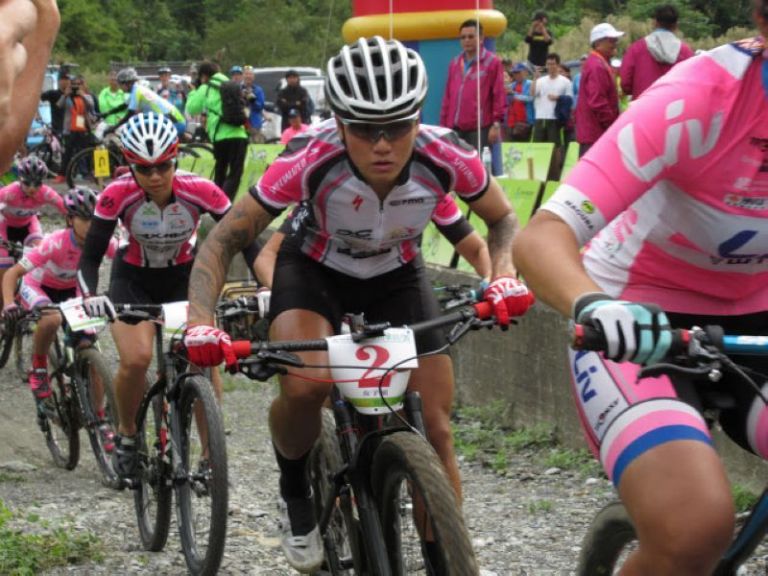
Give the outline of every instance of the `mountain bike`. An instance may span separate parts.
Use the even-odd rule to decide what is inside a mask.
[[[190,172],[207,179],[213,179],[215,164],[215,160],[213,148],[211,144],[200,142],[180,143],[177,161],[178,168]]]
[[[119,138],[114,128],[101,120],[91,134],[94,144],[79,151],[74,154],[64,170],[67,185],[71,188],[82,185],[101,189],[105,187],[115,178],[117,168],[126,165],[121,150]]]
[[[451,326],[446,349],[469,331],[494,325],[489,306],[482,302],[409,327],[391,328],[388,323],[366,324],[361,314],[350,317],[350,333],[317,340],[277,342],[233,341],[234,353],[241,358],[238,369],[251,379],[264,380],[277,373],[305,366],[296,351],[327,350],[334,384],[330,399],[331,410],[323,409],[321,434],[311,453],[309,468],[317,516],[325,551],[325,569],[333,575],[362,574],[380,576],[413,574],[472,575],[479,571],[462,513],[439,458],[426,439],[419,393],[407,390],[409,370],[418,366],[414,336],[422,331]]]
[[[0,369],[6,365],[11,353],[16,335],[16,323],[3,319],[0,323]],[[23,255],[23,245],[21,242],[9,241],[4,239],[0,239],[0,247],[6,250],[15,263],[19,261]]]
[[[187,363],[182,341],[187,313],[186,301],[160,305],[116,305],[117,318],[126,322],[150,321],[154,324],[156,333],[155,343],[157,364],[157,377],[144,394],[137,416],[139,471],[137,479],[123,485],[133,489],[134,502],[141,541],[145,549],[158,552],[164,548],[169,533],[172,490],[176,496],[177,519],[182,547],[189,573],[198,576],[216,575],[222,559],[225,543],[228,505],[227,454],[222,417],[210,381]]]
[[[108,486],[116,486],[117,478],[112,468],[110,457],[110,439],[101,432],[105,425],[114,430],[117,420],[111,374],[97,344],[90,335],[84,335],[104,325],[101,321],[87,317],[82,307],[82,299],[76,298],[62,303],[37,307],[25,313],[16,324],[17,338],[22,338],[31,326],[47,313],[61,313],[63,317],[62,335],[57,335],[49,350],[48,359],[48,370],[52,394],[46,399],[37,403],[37,420],[55,464],[70,471],[78,465],[80,454],[79,430],[85,427],[103,482]],[[104,403],[103,411],[94,406],[93,387],[98,380],[104,391]]]
[[[757,390],[764,403],[768,403],[755,379],[762,385],[768,378],[736,364],[728,355],[768,355],[768,338],[761,336],[738,336],[724,335],[722,329],[716,326],[686,330],[674,330],[672,351],[662,363],[645,367],[639,373],[639,378],[675,373],[685,374],[691,377],[701,400],[704,415],[710,427],[716,422],[719,411],[734,406],[735,398],[726,391],[712,387],[727,373],[737,375],[744,384]],[[607,505],[596,514],[583,541],[577,572],[579,576],[599,576],[617,573],[629,553],[637,547],[637,535],[631,519],[620,500]],[[716,568],[712,576],[737,576],[739,568],[753,553],[768,531],[768,489],[766,489],[748,514],[737,516],[738,533]],[[594,328],[586,326],[575,326],[574,348],[601,351],[606,347],[604,336]]]
[[[29,153],[38,157],[44,161],[51,173],[57,174],[61,168],[61,164],[63,155],[63,144],[52,128],[50,124],[43,124],[40,128],[33,131],[33,135],[39,136],[43,136],[43,141],[31,148]]]

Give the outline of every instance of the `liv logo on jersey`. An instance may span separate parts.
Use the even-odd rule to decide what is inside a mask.
[[[573,371],[576,385],[580,392],[582,402],[586,402],[598,395],[592,384],[591,375],[596,374],[598,370],[597,366],[593,364],[589,364],[585,366],[579,366],[585,362],[579,362],[586,356],[590,355],[589,351],[581,350],[575,353],[573,360]]]

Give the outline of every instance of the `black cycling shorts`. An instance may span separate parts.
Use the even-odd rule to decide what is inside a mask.
[[[393,271],[368,279],[355,278],[331,269],[303,254],[299,249],[300,241],[289,236],[283,242],[277,256],[270,305],[270,317],[275,318],[282,312],[293,309],[302,309],[315,312],[328,320],[335,333],[339,333],[342,317],[348,313],[363,313],[368,323],[388,321],[392,326],[407,325],[439,316],[440,309],[420,257]],[[416,336],[417,351],[421,354],[441,348],[446,342],[444,330],[436,329]]]
[[[162,268],[139,267],[123,262],[123,250],[119,250],[113,263],[108,296],[115,304],[160,304],[178,301],[184,301],[188,299],[188,291],[189,279],[193,262]]]
[[[76,297],[77,288],[58,289],[49,287],[45,285],[41,285],[42,290],[48,297],[52,303],[60,303]]]
[[[732,440],[748,451],[753,451],[748,440],[748,416],[753,403],[757,398],[757,392],[741,379],[729,372],[725,372],[723,378],[718,383],[706,386],[725,395],[732,396],[736,401],[734,407],[721,410],[719,420],[723,429]],[[739,316],[718,316],[681,314],[667,312],[670,323],[674,328],[689,328],[696,326],[718,325],[723,327],[726,334],[737,335],[759,335],[768,336],[768,312],[764,312]],[[672,373],[669,376],[680,398],[701,411],[700,384],[692,391],[690,383],[685,376]],[[737,363],[761,374],[768,375],[768,357],[738,355],[731,358]],[[765,379],[756,378],[752,375],[759,387],[766,383]]]
[[[7,238],[8,242],[15,242],[24,243],[30,231],[29,224],[21,227],[16,227],[8,226],[6,230]]]

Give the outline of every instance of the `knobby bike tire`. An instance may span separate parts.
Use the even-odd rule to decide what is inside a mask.
[[[354,574],[363,574],[365,570],[364,548],[362,543],[359,522],[355,519],[353,494],[346,493],[338,496],[327,528],[323,534],[323,543],[325,552],[324,569],[333,576],[350,576]],[[334,490],[333,477],[343,466],[342,456],[336,434],[336,426],[332,411],[324,408],[322,412],[322,424],[321,433],[310,455],[309,466],[310,479],[313,490],[316,517],[319,521],[330,492]]]
[[[186,471],[187,480],[175,483],[180,536],[183,550],[189,573],[195,576],[209,576],[217,573],[222,559],[225,545],[228,508],[228,484],[226,442],[222,417],[210,381],[201,376],[191,376],[184,381],[178,404],[178,413],[181,467]],[[207,464],[202,458],[203,445],[199,435],[195,439],[195,433],[200,423],[204,418],[208,436],[208,449]],[[202,542],[197,531],[198,526],[207,530],[207,542]],[[193,444],[200,448],[200,454],[191,455]]]
[[[77,390],[85,420],[84,425],[86,429],[97,464],[102,475],[102,481],[106,486],[116,488],[120,482],[111,465],[111,454],[105,449],[99,428],[102,423],[97,414],[97,410],[92,404],[92,378],[94,374],[101,380],[104,390],[105,404],[105,418],[112,430],[117,430],[118,424],[112,377],[111,373],[100,351],[93,346],[77,351]]]
[[[9,327],[5,321],[0,320],[0,346],[2,347],[0,350],[0,368],[2,368],[6,365],[12,349],[15,335],[15,322]]]
[[[614,574],[617,563],[622,553],[629,544],[636,540],[636,532],[629,516],[621,502],[612,502],[600,510],[595,516],[583,540],[576,574],[580,576],[606,576]]]
[[[77,466],[80,454],[79,431],[79,416],[75,399],[67,375],[64,370],[66,361],[58,334],[48,352],[48,368],[52,395],[41,404],[44,415],[41,424],[48,448],[56,465],[61,468],[72,470]]]
[[[27,382],[31,365],[32,343],[32,332],[30,324],[26,323],[22,326],[17,326],[14,341],[14,350],[16,369],[17,374],[22,382]]]
[[[443,576],[471,576],[479,574],[479,570],[469,536],[453,489],[449,482],[441,462],[431,446],[420,436],[411,432],[396,432],[386,437],[377,448],[373,457],[371,480],[379,511],[387,551],[393,575],[404,576],[416,568],[407,565],[403,552],[402,532],[403,520],[414,523],[412,519],[413,506],[404,505],[401,499],[402,489],[417,493],[429,518],[434,540],[434,559],[440,566],[433,565],[433,573]],[[416,534],[420,554],[423,535]],[[421,556],[417,556],[417,561],[422,562]]]
[[[166,544],[170,525],[172,497],[170,459],[170,444],[164,422],[164,397],[158,392],[149,402],[140,418],[137,428],[137,446],[139,453],[139,466],[137,484],[134,488],[134,503],[141,542],[145,550],[156,552],[162,550]]]
[[[101,148],[92,146],[84,149],[76,153],[71,159],[69,163],[66,167],[66,180],[70,189],[76,185],[96,186],[102,189],[113,179],[116,168],[124,164],[123,158],[114,151],[107,147],[109,162],[109,177],[101,177],[97,178],[94,173],[93,158],[94,151]],[[86,173],[82,174],[78,170],[82,170]]]

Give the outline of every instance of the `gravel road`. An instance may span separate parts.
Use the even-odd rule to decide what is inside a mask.
[[[131,494],[103,488],[85,434],[81,436],[82,449],[81,464],[71,473],[54,467],[35,422],[32,396],[18,381],[10,366],[0,373],[0,500],[14,510],[38,515],[55,525],[68,522],[78,530],[92,530],[103,542],[105,560],[97,564],[73,566],[48,572],[54,574],[104,575],[123,574],[173,575],[186,573],[178,536],[174,525],[165,552],[147,553],[140,549]],[[577,471],[546,468],[528,453],[511,456],[503,476],[474,462],[461,461],[465,497],[464,512],[484,576],[572,575],[587,522],[598,508],[613,498],[612,486],[603,478],[590,478]],[[282,558],[277,537],[277,473],[267,429],[267,410],[275,388],[243,379],[224,395],[225,426],[232,431],[227,438],[231,480],[228,534],[222,574],[289,575],[293,573]],[[744,574],[766,574],[766,553],[763,549]],[[106,355],[115,361],[107,334],[102,339]]]

